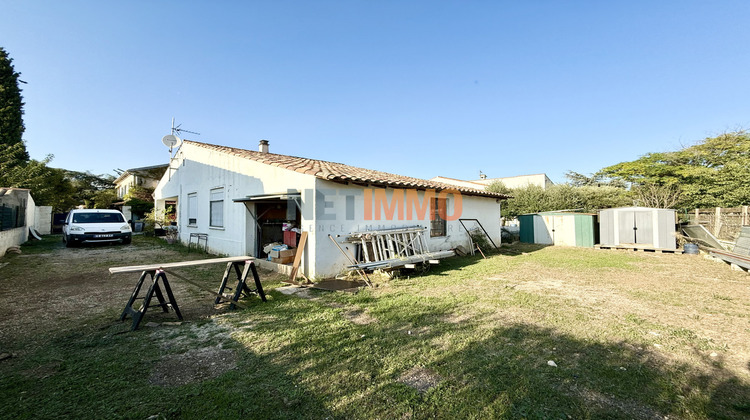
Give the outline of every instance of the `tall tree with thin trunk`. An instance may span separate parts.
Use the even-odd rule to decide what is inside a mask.
[[[14,152],[11,157],[4,157],[18,160],[19,164],[28,162],[29,156],[22,139],[25,128],[23,121],[23,107],[24,105],[19,86],[19,79],[20,73],[16,72],[12,64],[12,58],[10,58],[4,48],[0,47],[0,148],[5,149],[13,148]]]

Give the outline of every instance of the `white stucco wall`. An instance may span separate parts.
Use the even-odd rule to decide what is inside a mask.
[[[472,181],[460,180],[441,176],[437,176],[430,179],[431,181],[440,182],[461,187],[477,189],[481,190],[485,188],[486,184],[482,184],[476,181]]]
[[[263,164],[250,160],[188,144],[184,144],[172,164],[173,170],[168,170],[157,186],[154,193],[157,209],[163,209],[166,198],[178,200],[177,215],[180,241],[187,244],[191,233],[208,233],[208,249],[213,253],[229,255],[255,255],[256,230],[254,222],[245,205],[231,201],[253,195],[282,193],[292,190],[313,190],[315,180],[313,176]],[[209,227],[210,191],[214,189],[224,187],[224,228]],[[196,193],[198,207],[196,215],[197,223],[193,226],[189,226],[187,210],[188,194]],[[307,273],[308,256],[304,256],[302,264],[303,272]],[[305,202],[306,198],[303,193],[303,206],[315,204],[311,202]],[[303,216],[303,224],[307,222]]]
[[[324,180],[316,179],[316,223],[304,225],[304,230],[311,231],[311,242],[314,246],[315,268],[314,275],[318,277],[328,277],[341,273],[348,264],[347,260],[329,239],[329,234],[335,237],[341,235],[336,240],[353,255],[353,246],[340,242],[351,232],[413,226],[421,226],[427,228],[423,234],[430,251],[449,250],[461,245],[469,248],[469,237],[458,220],[447,220],[446,235],[442,237],[430,237],[430,227],[429,210],[425,213],[426,218],[420,220],[416,211],[411,212],[413,220],[408,220],[409,210],[405,199],[403,203],[403,217],[399,219],[398,210],[394,214],[394,218],[389,221],[381,205],[379,220],[377,211],[372,208],[369,221],[366,217],[365,210],[364,186],[344,185]],[[456,203],[458,199],[451,195],[447,195],[447,214],[449,218],[478,219],[498,247],[501,243],[500,220],[500,203],[493,198],[470,196],[461,196],[460,214],[456,214]],[[394,189],[389,188],[384,190],[388,201],[388,206],[392,204]],[[424,205],[425,191],[418,191],[417,195],[420,205]],[[470,230],[475,224],[468,222],[467,226]],[[377,200],[371,200],[373,206],[377,204]]]
[[[35,211],[33,228],[38,231],[42,235],[47,235],[51,234],[52,230],[52,206],[37,206]]]
[[[21,245],[22,243],[26,242],[28,233],[27,232],[28,229],[24,227],[25,228],[17,228],[0,232],[0,257],[4,256],[8,248]]]
[[[553,185],[553,182],[544,174],[535,174],[533,175],[523,175],[511,177],[482,179],[473,181],[480,184],[489,185],[495,182],[502,182],[507,188],[524,188],[533,185],[539,186],[545,189]]]
[[[130,221],[132,218],[132,210],[131,212],[132,206],[127,206],[123,205],[121,211],[122,212],[125,219],[125,220]]]

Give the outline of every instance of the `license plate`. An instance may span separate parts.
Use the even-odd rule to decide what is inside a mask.
[[[96,238],[112,238],[113,236],[113,234],[97,234],[93,236]]]

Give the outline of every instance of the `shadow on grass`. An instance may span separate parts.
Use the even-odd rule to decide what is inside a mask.
[[[266,304],[253,299],[250,309],[223,314],[219,322],[187,323],[168,332],[169,340],[156,340],[152,328],[126,333],[127,324],[98,330],[82,327],[50,339],[48,345],[24,360],[5,361],[0,367],[0,400],[8,417],[61,418],[145,418],[156,415],[165,418],[421,418],[600,418],[657,419],[665,416],[740,419],[750,415],[750,389],[748,383],[723,367],[720,361],[706,359],[698,366],[677,363],[636,342],[603,343],[562,333],[553,329],[480,316],[461,318],[451,301],[394,294],[372,300],[366,293],[350,297],[348,302],[333,301],[326,292],[315,293],[312,300],[286,296],[269,289],[273,298]],[[237,355],[237,367],[215,378],[175,387],[155,386],[148,377],[162,357],[191,349],[217,347],[233,349]],[[435,379],[428,388],[416,389],[403,380],[405,374],[416,369]],[[373,322],[355,323],[343,315],[354,307],[369,312]],[[203,337],[201,327],[217,324],[225,327],[221,334]]]
[[[485,260],[489,260],[495,257],[512,257],[525,256],[537,251],[544,249],[548,245],[528,244],[523,244],[519,243],[509,247],[501,247],[497,250],[485,251],[483,256],[479,251],[472,255],[456,256],[439,260],[441,261],[436,265],[428,266],[428,270],[416,270],[402,269],[397,277],[400,278],[424,275],[444,276],[448,272],[464,269],[480,263]]]
[[[135,331],[128,331],[130,323],[114,324],[98,329],[83,327],[67,330],[58,336],[50,336],[48,344],[34,353],[0,362],[0,403],[3,407],[3,418],[102,418],[167,419],[242,418],[279,419],[332,418],[321,397],[309,391],[293,376],[288,373],[288,366],[280,365],[269,357],[245,350],[227,338],[193,336],[199,325],[213,324],[212,322],[187,323],[179,327],[145,328]],[[178,356],[191,351],[216,348],[233,349],[237,363],[219,376],[177,386],[156,385],[150,377],[166,356]],[[204,373],[215,369],[216,360],[207,359],[200,362],[186,362],[179,370],[193,370]],[[167,330],[174,340],[161,340],[154,334]]]
[[[237,341],[248,348],[263,337],[273,337],[266,347],[264,359],[298,381],[309,385],[307,389],[336,408],[335,415],[347,418],[618,418],[657,419],[665,416],[740,419],[749,416],[750,386],[716,361],[706,360],[698,366],[675,362],[639,343],[602,343],[527,324],[497,322],[481,318],[449,321],[454,314],[451,305],[428,299],[412,301],[408,310],[393,310],[404,301],[385,298],[367,309],[378,321],[360,325],[348,321],[341,315],[348,309],[326,303],[323,295],[319,301],[281,300],[274,306],[259,306],[251,310],[261,314],[249,334],[234,336]],[[425,390],[414,389],[401,381],[404,374],[417,368],[436,376],[435,386]],[[369,300],[354,298],[354,302],[361,304]]]

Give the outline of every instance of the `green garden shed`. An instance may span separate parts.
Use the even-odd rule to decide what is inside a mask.
[[[526,243],[568,246],[591,247],[598,242],[598,229],[597,216],[593,214],[568,212],[543,212],[518,216],[520,224],[520,241]]]

